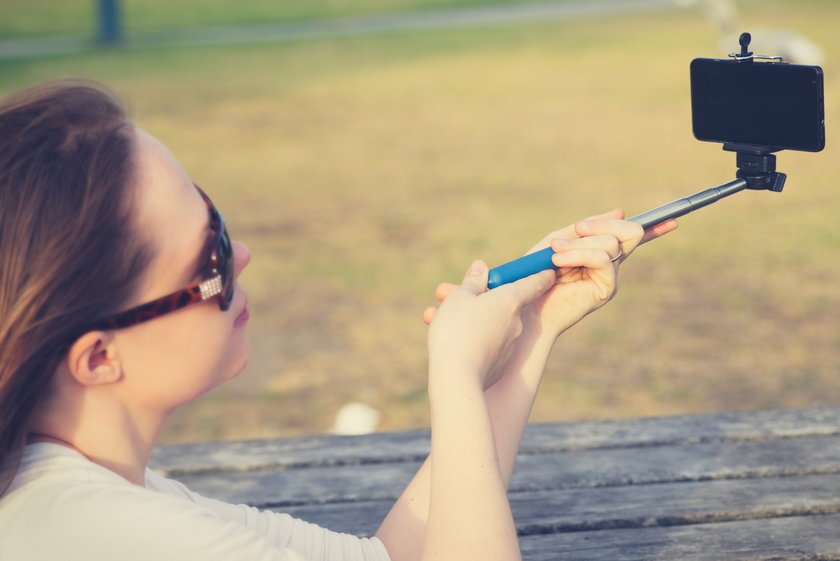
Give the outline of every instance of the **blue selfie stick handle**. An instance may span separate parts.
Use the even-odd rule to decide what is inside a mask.
[[[679,217],[717,201],[722,198],[738,192],[747,187],[747,181],[743,179],[738,179],[728,183],[702,191],[690,196],[676,200],[628,219],[628,221],[639,223],[646,230],[667,220]],[[544,270],[556,268],[552,262],[553,250],[549,247],[489,270],[488,288],[492,289],[505,284],[511,283]]]
[[[489,271],[488,284],[488,288],[492,289],[502,285],[507,284],[548,269],[555,268],[552,262],[552,258],[555,252],[550,246],[544,249],[528,255],[492,269]]]

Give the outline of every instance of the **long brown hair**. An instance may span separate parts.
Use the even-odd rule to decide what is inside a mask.
[[[119,311],[129,300],[148,261],[147,249],[133,232],[130,208],[133,197],[133,129],[118,98],[100,83],[63,80],[30,88],[0,103],[0,465],[14,466],[0,475],[0,495],[8,487],[25,444],[27,426],[50,385],[51,377],[74,342],[95,319]]]

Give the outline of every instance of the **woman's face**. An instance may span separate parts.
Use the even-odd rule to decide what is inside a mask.
[[[230,309],[222,312],[215,297],[141,324],[114,332],[124,376],[119,388],[127,402],[152,411],[168,412],[238,374],[246,366],[250,353],[250,344],[244,329],[248,319],[247,296],[237,283]],[[152,249],[153,256],[131,306],[161,297],[201,280],[197,274],[208,255],[208,242],[212,237],[207,207],[189,176],[167,148],[143,130],[135,129],[135,228]],[[233,241],[234,275],[236,279],[251,258],[245,245]]]

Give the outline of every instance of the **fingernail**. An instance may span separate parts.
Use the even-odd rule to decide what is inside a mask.
[[[560,238],[556,238],[551,241],[551,245],[553,249],[558,250],[563,250],[567,248],[569,244],[568,240]]]
[[[480,276],[482,273],[482,265],[480,261],[474,261],[470,266],[467,273],[467,276]]]

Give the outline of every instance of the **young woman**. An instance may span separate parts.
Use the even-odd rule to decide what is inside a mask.
[[[145,468],[157,437],[170,412],[243,371],[249,356],[247,296],[236,281],[251,258],[246,246],[229,239],[222,215],[162,143],[130,122],[117,99],[102,85],[86,82],[62,82],[37,86],[0,104],[0,550],[2,560],[210,560],[519,559],[519,549],[506,491],[518,447],[551,346],[560,333],[614,296],[618,266],[639,244],[674,229],[673,221],[645,233],[617,211],[582,221],[550,235],[534,248],[552,245],[558,268],[488,292],[486,264],[473,262],[460,285],[442,284],[435,294],[442,304],[423,313],[429,328],[429,386],[432,432],[432,453],[383,522],[376,538],[364,539],[333,533],[287,516],[203,498],[178,483],[158,476]]]

